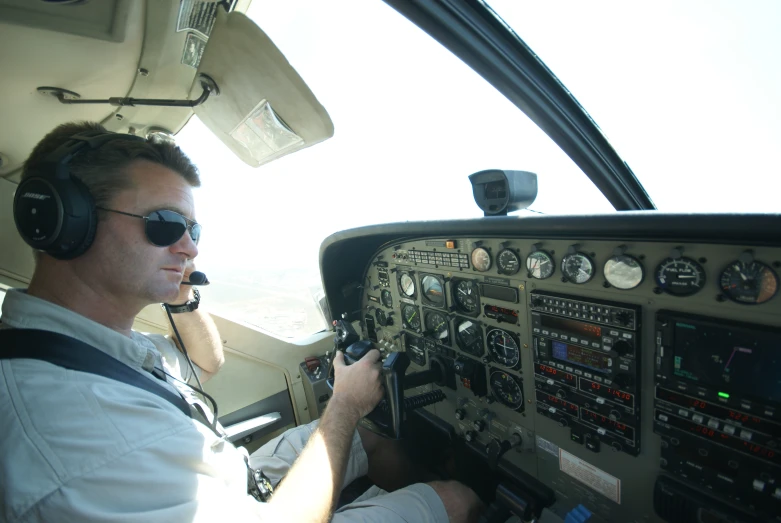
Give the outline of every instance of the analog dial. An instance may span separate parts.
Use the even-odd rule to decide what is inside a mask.
[[[426,275],[422,277],[421,283],[422,289],[422,294],[425,300],[431,304],[442,308],[445,304],[445,297],[443,283],[438,277],[431,275]]]
[[[633,257],[628,255],[619,255],[611,258],[606,262],[603,270],[607,281],[614,287],[618,289],[625,290],[633,289],[640,285],[644,278],[644,269],[640,261]]]
[[[470,280],[461,280],[455,285],[454,300],[458,308],[462,311],[471,314],[477,312],[479,305],[479,295],[476,283]]]
[[[401,291],[403,295],[410,297],[415,297],[415,283],[413,277],[409,273],[405,272],[400,275],[399,282],[400,291]]]
[[[434,311],[428,311],[425,316],[425,321],[426,335],[431,338],[436,340],[441,343],[447,343],[449,338],[448,318],[443,313]]]
[[[530,277],[537,279],[546,279],[553,275],[555,268],[552,256],[544,251],[536,251],[527,256],[526,264]]]
[[[568,281],[578,284],[582,284],[591,280],[595,274],[594,265],[590,257],[585,254],[579,253],[568,254],[564,257],[561,264],[562,270]]]
[[[735,302],[743,304],[762,304],[774,297],[778,290],[779,283],[777,274],[767,265],[761,262],[755,261],[747,262],[735,261],[722,272],[720,283],[725,296]]]
[[[513,251],[509,249],[504,249],[497,255],[497,268],[500,273],[508,275],[516,274],[520,268],[520,260],[517,254]]]
[[[388,318],[384,310],[377,308],[375,311],[375,316],[378,324],[382,326],[386,326]]]
[[[386,289],[384,289],[381,293],[381,300],[383,305],[388,308],[392,308],[393,306],[393,299],[390,290]]]
[[[482,333],[482,329],[480,325],[470,320],[465,319],[456,322],[456,342],[460,349],[468,353],[478,357],[482,356],[484,352],[484,347]]]
[[[419,331],[421,327],[421,320],[419,315],[418,310],[415,306],[409,305],[404,305],[402,308],[402,316],[404,324],[404,327],[409,328],[413,330]]]
[[[520,352],[517,341],[511,334],[504,330],[495,328],[487,332],[486,341],[488,351],[494,361],[504,366],[512,368],[516,367],[520,361]]]
[[[492,260],[489,252],[485,248],[481,247],[477,247],[472,251],[471,255],[471,259],[473,267],[478,271],[483,272],[487,271],[491,268]]]
[[[524,399],[522,388],[518,382],[514,377],[503,371],[499,370],[491,370],[489,382],[491,390],[498,401],[511,409],[518,410],[522,408]]]
[[[655,279],[658,286],[664,292],[673,296],[681,297],[694,295],[704,287],[706,280],[705,272],[703,268],[699,263],[692,259],[684,257],[678,258],[668,258],[660,263],[655,272]]]

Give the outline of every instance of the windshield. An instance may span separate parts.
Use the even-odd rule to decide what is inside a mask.
[[[778,55],[781,50],[781,2],[770,0],[739,2],[732,0],[702,0],[646,2],[607,1],[595,2],[520,2],[516,0],[488,0],[492,8],[547,65],[590,114],[639,179],[659,210],[669,212],[778,212],[777,179],[781,172],[781,72]]]
[[[538,173],[539,195],[531,208],[538,212],[558,214],[612,212],[612,206],[564,153],[519,110],[458,59],[384,3],[362,0],[333,2],[312,1],[254,2],[248,14],[272,38],[330,113],[336,128],[332,139],[253,170],[242,163],[195,118],[177,135],[177,142],[202,170],[203,186],[196,191],[197,219],[204,225],[197,263],[213,283],[203,291],[204,303],[211,311],[261,328],[279,337],[301,337],[326,328],[315,301],[321,293],[318,255],[321,242],[332,233],[359,226],[400,221],[477,217],[483,215],[474,202],[468,175],[487,168],[526,170]]]

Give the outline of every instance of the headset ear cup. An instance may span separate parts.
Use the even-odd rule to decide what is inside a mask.
[[[68,180],[71,203],[75,209],[83,209],[77,220],[65,215],[63,226],[63,236],[73,238],[73,244],[65,252],[48,252],[56,258],[65,260],[73,259],[85,253],[94,241],[97,229],[97,210],[92,196],[87,187],[78,178],[72,177]]]

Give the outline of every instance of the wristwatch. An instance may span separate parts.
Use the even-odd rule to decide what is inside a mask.
[[[167,304],[169,309],[171,313],[178,313],[191,312],[197,309],[199,305],[200,299],[200,294],[197,288],[193,288],[194,299],[188,301],[183,304],[179,305],[173,305]]]

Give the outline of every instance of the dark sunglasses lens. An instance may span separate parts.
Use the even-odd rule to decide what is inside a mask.
[[[201,232],[201,225],[199,224],[194,224],[191,229],[191,237],[194,243],[198,244],[200,238]]]
[[[150,242],[158,246],[166,246],[173,245],[182,237],[186,230],[187,225],[184,217],[172,211],[162,210],[150,213],[146,222],[146,235]]]

